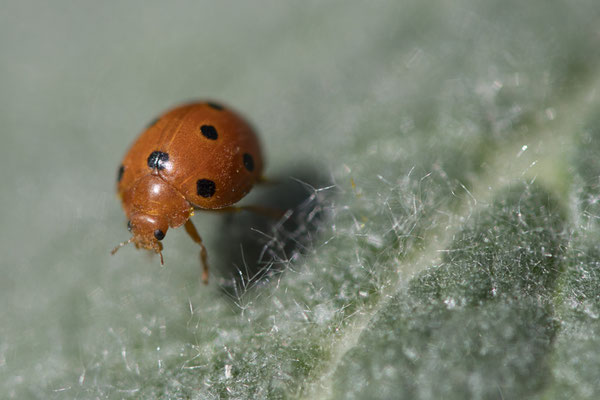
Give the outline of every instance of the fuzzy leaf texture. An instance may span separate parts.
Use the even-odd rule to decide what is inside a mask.
[[[381,1],[284,2],[272,0],[243,3],[177,1],[175,7],[160,2],[78,3],[7,1],[0,16],[2,144],[0,158],[3,169],[0,303],[0,398],[15,399],[154,399],[600,399],[600,3],[591,0]],[[179,230],[170,230],[163,242],[166,266],[139,250],[124,248],[111,258],[110,248],[127,237],[124,218],[114,194],[114,179],[122,154],[144,125],[164,109],[193,97],[221,100],[242,111],[258,129],[266,151],[268,185],[256,188],[243,202],[290,210],[278,222],[261,216],[201,214],[193,217],[209,251],[212,275],[208,287],[199,282],[198,248]]]

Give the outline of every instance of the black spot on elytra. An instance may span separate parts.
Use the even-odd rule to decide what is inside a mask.
[[[215,194],[216,188],[215,182],[207,179],[199,179],[197,182],[197,194],[202,197],[208,198],[213,196]]]
[[[243,156],[243,163],[246,169],[251,172],[254,170],[254,162],[253,158],[250,154],[246,153],[244,153]]]
[[[160,240],[164,239],[165,235],[165,234],[162,230],[158,229],[154,231],[154,235],[156,239],[160,241]]]
[[[149,156],[147,160],[147,164],[149,168],[155,169],[162,170],[166,168],[166,163],[167,163],[169,159],[169,155],[166,153],[159,151],[153,151]]]
[[[128,231],[130,231],[131,233],[132,228],[131,221],[130,219],[127,223],[127,227]]]
[[[218,138],[218,134],[216,129],[211,125],[202,125],[200,128],[202,135],[208,139],[212,140],[216,140]]]
[[[118,173],[117,182],[120,182],[122,179],[125,169],[124,165],[121,165],[119,168]]]
[[[216,110],[222,110],[224,107],[221,105],[217,103],[213,102],[207,102],[206,104],[210,107]]]

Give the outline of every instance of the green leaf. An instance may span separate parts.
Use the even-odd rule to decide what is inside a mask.
[[[600,399],[600,246],[600,100],[600,7],[595,0],[474,1],[283,2],[279,1],[188,3],[176,8],[161,2],[74,3],[58,0],[49,5],[8,0],[0,16],[0,41],[4,62],[0,64],[3,183],[0,212],[4,235],[0,241],[0,397],[9,399],[90,398],[237,399],[324,398],[475,399]],[[272,185],[255,188],[243,202],[291,210],[281,222],[245,214],[193,216],[208,249],[212,277],[208,287],[199,282],[198,247],[175,228],[163,240],[166,267],[131,246],[112,258],[108,251],[128,234],[112,182],[124,151],[143,125],[167,107],[198,96],[225,102],[246,114],[260,132]]]
[[[433,266],[412,279],[407,289],[399,292],[374,317],[354,348],[345,355],[334,376],[335,398],[497,398],[523,398],[531,395],[543,387],[550,373],[548,359],[557,327],[553,320],[552,288],[560,272],[565,244],[565,219],[556,202],[543,190],[535,186],[517,186],[500,193],[496,200],[457,234],[439,266]]]

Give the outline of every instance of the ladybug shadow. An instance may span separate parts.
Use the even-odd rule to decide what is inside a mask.
[[[325,192],[319,189],[332,185],[323,176],[308,168],[304,168],[290,171],[282,175],[288,178],[275,178],[274,182],[260,185],[254,189],[256,193],[251,204],[275,210],[285,215],[276,218],[246,211],[234,214],[229,214],[224,218],[217,237],[218,249],[221,259],[218,266],[221,286],[224,292],[236,299],[247,291],[269,283],[287,270],[293,267],[294,263],[310,248],[313,240],[323,228],[325,214],[323,198]]]

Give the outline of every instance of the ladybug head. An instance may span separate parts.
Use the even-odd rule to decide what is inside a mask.
[[[128,230],[132,233],[132,237],[127,241],[120,244],[112,251],[112,255],[121,247],[132,242],[137,248],[140,248],[152,250],[159,254],[161,258],[161,264],[164,264],[162,254],[161,252],[163,247],[161,241],[165,236],[169,226],[167,221],[164,217],[142,214],[134,214],[128,224]]]

